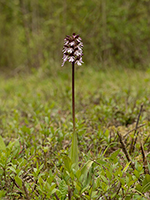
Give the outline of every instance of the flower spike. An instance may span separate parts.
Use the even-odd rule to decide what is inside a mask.
[[[68,59],[69,62],[74,62],[78,65],[82,65],[83,61],[82,60],[83,52],[82,54],[82,49],[83,45],[82,40],[79,36],[74,33],[73,32],[72,36],[67,35],[65,39],[64,40],[64,44],[62,52],[63,52],[63,60],[62,67]]]

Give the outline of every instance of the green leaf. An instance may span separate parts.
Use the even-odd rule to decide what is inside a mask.
[[[97,196],[97,191],[92,191],[91,199],[92,198],[96,198]]]
[[[2,197],[6,197],[5,196],[6,191],[2,190],[0,190],[0,200]]]
[[[45,123],[48,124],[49,124],[49,118],[47,117],[45,117]]]
[[[17,183],[20,188],[22,188],[22,181],[20,177],[18,176],[17,176],[14,178],[16,183]]]
[[[91,167],[94,161],[89,160],[89,161],[86,162],[86,163],[81,170],[81,175],[85,175],[83,176],[87,175],[87,174]]]
[[[139,192],[144,193],[150,190],[150,176],[148,173],[147,175],[146,173],[145,178],[143,181],[142,186],[139,184],[136,186],[136,188]]]
[[[105,176],[101,175],[100,174],[101,179],[107,184],[108,182],[107,178]]]
[[[81,191],[82,187],[80,183],[78,182],[76,182],[75,187],[78,191],[79,193]],[[82,192],[83,194],[83,191]]]
[[[68,188],[64,180],[62,180],[59,185],[59,190],[61,194],[61,199],[64,199],[68,191]]]
[[[48,188],[49,192],[50,195],[54,194],[57,190],[56,188],[56,184],[51,183],[53,184]],[[49,184],[48,183],[48,185],[49,185]]]
[[[80,180],[84,187],[84,188],[88,186],[91,180],[93,172],[92,174],[92,165],[94,161],[88,160],[90,161],[87,161],[83,167],[82,166]]]
[[[74,165],[76,170],[78,169],[78,147],[77,134],[75,130],[73,133],[71,148],[70,155],[71,160]]]
[[[134,173],[137,179],[141,176],[140,175],[139,171],[135,170],[134,169]]]
[[[113,175],[110,171],[106,169],[105,172],[107,176],[107,179],[108,177],[110,181],[112,179],[112,175]]]
[[[0,135],[0,150],[6,150],[6,146],[4,142],[2,137]]]
[[[145,185],[150,182],[150,175],[148,173],[147,175],[146,173],[145,178],[143,182],[143,185]]]
[[[146,173],[145,178],[142,185],[143,185],[142,190],[143,194],[144,193],[150,190],[150,176],[148,173],[147,175]]]
[[[72,163],[70,158],[67,156],[63,156],[64,165],[68,172],[70,172]]]
[[[16,171],[15,166],[10,166],[8,169],[15,173],[16,173]]]
[[[131,200],[131,196],[127,196],[126,198],[125,196],[125,200]]]
[[[129,166],[131,162],[128,162],[124,168],[123,171],[123,173],[126,172],[126,171]]]
[[[113,161],[115,158],[116,160],[116,158],[120,151],[120,149],[119,149],[115,151],[109,156],[109,159]]]

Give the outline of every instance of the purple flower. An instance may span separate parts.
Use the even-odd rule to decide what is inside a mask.
[[[83,61],[82,60],[82,56],[81,58],[76,60],[75,63],[80,66],[81,64],[82,66]]]
[[[66,62],[68,59],[68,55],[65,55],[64,53],[63,60]]]
[[[74,60],[74,56],[70,56],[69,58],[69,62],[74,62],[75,58]]]
[[[74,51],[73,48],[68,48],[67,51],[68,53],[72,53]]]
[[[70,46],[74,46],[75,44],[75,42],[73,40],[71,43],[70,41]]]
[[[74,53],[74,55],[79,56],[82,54],[82,50],[76,50]]]
[[[74,62],[78,65],[80,66],[83,63],[82,58],[83,55],[82,50],[83,45],[82,40],[79,36],[74,33],[73,32],[72,36],[66,36],[66,38],[64,40],[64,44],[62,52],[63,52],[63,60],[62,67],[67,60],[70,62]]]

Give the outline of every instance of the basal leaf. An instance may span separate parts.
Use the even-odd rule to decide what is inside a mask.
[[[75,130],[73,133],[71,148],[70,155],[70,156],[72,163],[75,164],[75,169],[78,169],[78,147],[77,134]]]

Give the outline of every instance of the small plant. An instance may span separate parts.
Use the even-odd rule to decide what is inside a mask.
[[[74,79],[75,75],[75,64],[79,65],[79,66],[83,64],[82,57],[83,56],[82,49],[83,45],[82,40],[79,36],[74,33],[73,32],[72,36],[68,36],[68,34],[64,40],[63,55],[63,60],[62,67],[67,60],[72,63],[72,110],[73,128],[73,133],[71,149],[70,155],[72,163],[75,164],[75,167],[78,168],[78,149],[77,138],[77,134],[75,128],[75,86],[74,82],[75,83]]]

